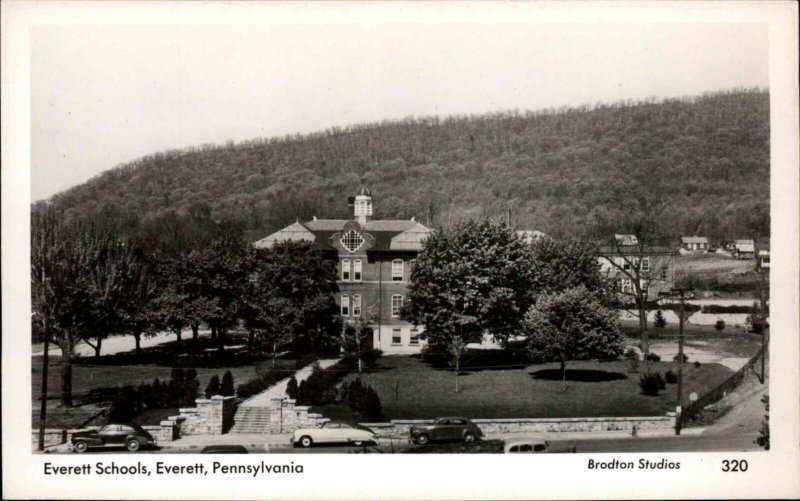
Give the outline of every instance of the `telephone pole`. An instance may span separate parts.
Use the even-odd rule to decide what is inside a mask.
[[[677,401],[676,413],[675,432],[676,435],[680,435],[682,423],[682,397],[683,377],[682,379],[684,356],[683,350],[684,336],[683,332],[684,320],[684,290],[679,288],[680,302],[679,312],[678,363],[679,363],[678,370]]]
[[[42,312],[42,331],[44,335],[44,349],[42,367],[42,379],[40,399],[41,401],[39,431],[38,444],[37,451],[44,451],[44,438],[46,418],[47,391],[48,381],[49,347],[49,333],[47,323],[47,316],[45,312]],[[43,296],[43,302],[46,310],[46,290],[47,290],[45,273],[43,269],[42,274]]]

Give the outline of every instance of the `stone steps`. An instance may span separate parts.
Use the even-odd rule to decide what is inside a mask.
[[[228,433],[242,434],[265,433],[269,433],[271,418],[271,411],[269,408],[257,407],[244,407],[240,406],[237,410],[234,419],[234,424]]]

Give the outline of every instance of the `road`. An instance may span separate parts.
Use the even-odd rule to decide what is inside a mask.
[[[748,433],[746,434],[720,434],[658,437],[618,438],[563,440],[549,440],[550,448],[556,450],[562,450],[575,446],[577,453],[635,453],[658,452],[725,452],[756,451],[764,450],[754,443],[758,433]],[[365,448],[345,445],[316,446],[306,449],[293,447],[288,444],[266,449],[262,447],[248,449],[250,453],[309,454],[326,454],[363,453]],[[125,455],[146,454],[198,454],[200,449],[184,450],[167,448],[161,449],[144,449],[136,453],[129,453],[122,448],[89,450],[88,454],[121,454]],[[425,446],[411,445],[399,439],[393,445],[387,442],[382,443],[378,446],[366,447],[366,453],[390,453],[409,448],[420,448]]]

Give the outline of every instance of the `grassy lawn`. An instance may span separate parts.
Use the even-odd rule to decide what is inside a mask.
[[[641,395],[638,384],[640,373],[630,373],[628,361],[597,362],[593,361],[568,363],[567,390],[563,392],[559,365],[554,363],[529,365],[498,369],[475,369],[466,371],[459,376],[461,392],[455,393],[455,376],[452,371],[434,367],[415,356],[388,356],[380,359],[374,372],[362,374],[362,380],[379,394],[384,412],[389,419],[427,419],[449,415],[458,415],[474,418],[518,418],[636,416],[662,415],[675,409],[676,385],[671,384],[657,397]],[[684,398],[694,391],[701,395],[721,382],[732,374],[731,370],[719,364],[704,364],[699,367],[684,364]],[[650,368],[663,373],[670,369],[677,373],[677,362],[649,362]],[[348,375],[345,381],[352,379],[356,375]],[[639,372],[645,371],[643,361]],[[322,412],[328,414],[325,408],[317,408]],[[329,410],[341,413],[341,408]]]
[[[151,384],[156,376],[163,382],[169,379],[173,367],[194,368],[202,392],[214,374],[221,378],[226,370],[230,370],[236,386],[256,377],[261,373],[269,371],[279,371],[287,377],[295,371],[298,362],[296,357],[278,358],[273,367],[273,359],[268,355],[253,355],[240,348],[229,347],[221,357],[214,351],[207,351],[210,340],[201,340],[200,350],[195,354],[179,353],[173,342],[146,349],[138,356],[131,352],[96,357],[81,357],[73,364],[72,377],[74,408],[63,408],[60,404],[61,373],[62,361],[61,356],[50,356],[50,367],[48,377],[48,427],[76,427],[104,407],[94,404],[80,405],[91,389],[116,388],[126,385],[137,387],[142,383]],[[37,428],[39,421],[40,394],[42,375],[42,356],[33,356],[32,361],[32,425]],[[176,409],[153,409],[140,416],[137,421],[146,424],[156,424],[164,417],[176,414]],[[232,335],[229,344],[241,344],[241,340]]]
[[[761,346],[762,340],[761,334],[747,333],[742,329],[736,329],[730,326],[721,331],[717,331],[714,326],[692,325],[684,325],[684,343],[686,348],[695,348],[714,351],[727,356],[744,357],[748,358],[756,353]],[[679,332],[679,326],[675,324],[667,324],[664,328],[657,328],[648,325],[648,336],[651,343],[658,342],[674,342],[676,347],[676,355]],[[638,345],[639,341],[638,322],[632,321],[622,321],[623,331],[630,345]]]

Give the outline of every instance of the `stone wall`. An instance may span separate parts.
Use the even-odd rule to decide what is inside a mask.
[[[68,441],[67,430],[61,429],[46,429],[44,431],[44,447],[50,447],[66,443]],[[34,451],[38,447],[39,433],[39,429],[32,429],[32,440]]]
[[[634,425],[637,430],[670,429],[674,427],[674,418],[666,416],[655,416],[651,417],[610,417],[588,418],[534,419],[473,419],[485,434],[512,433],[546,433],[577,432],[632,431]],[[389,423],[365,423],[381,437],[408,437],[410,426],[432,424],[434,420],[393,420]]]
[[[196,408],[181,408],[179,416],[174,417],[179,430],[178,436],[204,434],[218,435],[227,432],[233,422],[233,416],[235,412],[235,397],[214,395],[209,399],[196,399]]]
[[[313,428],[318,427],[329,420],[320,414],[309,412],[309,406],[297,406],[295,399],[273,398],[270,403],[269,412],[269,424],[266,433],[290,433],[300,428]]]

